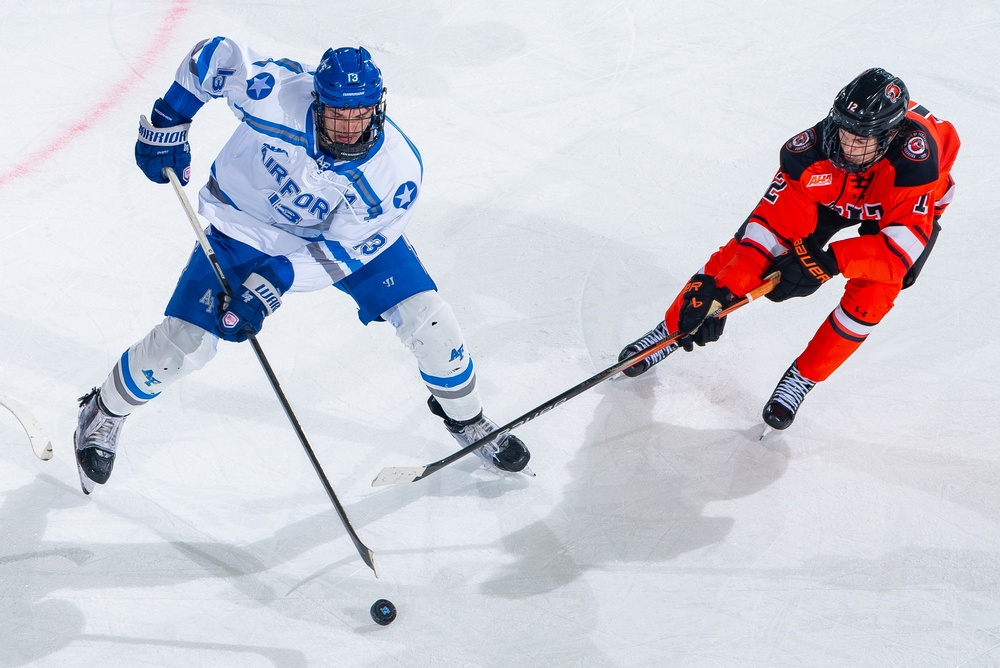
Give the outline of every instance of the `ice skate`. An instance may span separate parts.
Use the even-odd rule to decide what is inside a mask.
[[[83,492],[89,495],[97,484],[105,484],[111,475],[119,436],[125,417],[112,415],[105,410],[101,402],[98,388],[94,388],[87,394],[80,398],[80,410],[78,416],[78,426],[74,434],[75,454]]]
[[[514,434],[507,434],[496,440],[492,441],[475,450],[475,454],[488,466],[505,472],[520,473],[531,476],[535,475],[527,465],[530,458],[530,453],[522,441]],[[474,419],[463,421],[456,421],[447,416],[434,396],[428,398],[428,406],[433,414],[443,419],[447,428],[457,442],[464,447],[497,430],[498,425],[481,413]]]
[[[664,323],[660,322],[657,326],[642,337],[624,347],[619,356],[619,361],[648,349],[666,340],[668,336]],[[622,371],[623,374],[629,377],[636,377],[644,373],[676,350],[679,346],[675,343],[670,345],[645,359]]]
[[[817,383],[804,377],[800,374],[796,363],[793,363],[782,377],[764,408],[762,415],[765,423],[770,427],[777,430],[784,430],[791,425],[799,407],[807,394]]]

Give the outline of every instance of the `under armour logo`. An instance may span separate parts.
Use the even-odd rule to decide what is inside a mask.
[[[867,310],[861,310],[859,306],[856,306],[853,311],[861,317],[865,317],[867,314]]]

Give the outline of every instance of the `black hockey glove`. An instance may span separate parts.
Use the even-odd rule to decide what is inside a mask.
[[[726,321],[726,316],[720,317],[710,317],[706,318],[696,332],[680,339],[678,343],[685,351],[689,352],[693,351],[695,343],[701,348],[708,343],[717,341],[722,336]]]
[[[821,284],[840,273],[836,258],[831,250],[825,250],[811,236],[794,240],[792,249],[775,259],[770,270],[782,272],[780,282],[766,297],[773,302],[779,302],[794,297],[803,297],[813,294]]]
[[[191,121],[182,117],[160,98],[154,104],[151,114],[152,123],[144,115],[140,117],[138,137],[135,147],[136,163],[150,180],[157,183],[167,183],[168,179],[163,170],[168,167],[173,168],[182,186],[189,182],[191,157],[188,136]]]
[[[728,288],[717,286],[714,277],[704,274],[696,274],[689,281],[682,294],[683,303],[680,309],[678,327],[680,331],[687,335],[678,342],[687,351],[691,351],[695,344],[701,346],[719,339],[723,332],[726,318],[708,317],[711,313],[735,301],[736,297]]]

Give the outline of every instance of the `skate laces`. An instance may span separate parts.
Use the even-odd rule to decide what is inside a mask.
[[[93,447],[113,454],[116,452],[117,442],[117,435],[124,420],[124,417],[113,417],[107,416],[102,413],[97,419],[98,423],[97,427],[85,440],[85,447]]]
[[[97,388],[79,399],[84,410],[88,424],[83,441],[83,448],[95,448],[112,454],[116,452],[118,434],[126,416],[113,416],[106,413],[102,409],[97,399]]]
[[[625,348],[630,351],[633,355],[638,354],[666,340],[668,337],[664,323],[660,322],[657,326],[645,335]],[[675,343],[670,345],[655,353],[647,357],[640,364],[644,364],[647,368],[661,361],[679,346]]]
[[[665,325],[662,321],[652,330],[631,345],[638,352],[645,350],[667,339],[667,333],[665,330]]]
[[[793,364],[778,383],[770,400],[777,401],[791,410],[796,411],[807,393],[817,384],[803,377],[798,371],[797,364]]]
[[[482,417],[478,422],[463,427],[463,435],[467,440],[468,445],[496,431],[497,425],[487,418]],[[505,440],[505,435],[503,439],[493,439],[477,449],[485,454],[492,456],[502,450],[501,445],[498,441]]]

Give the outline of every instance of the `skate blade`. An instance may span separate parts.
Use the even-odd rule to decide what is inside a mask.
[[[77,435],[74,431],[73,441],[74,445],[74,458],[76,462],[77,468],[83,494],[90,495],[97,484],[87,476],[80,463],[79,456],[79,452],[76,448],[76,439]]]
[[[765,423],[763,426],[763,430],[758,440],[763,441],[766,436],[774,431],[774,429]]]
[[[89,479],[78,462],[77,466],[81,484],[82,491],[87,495],[90,495],[96,486],[97,483]]]
[[[531,468],[527,465],[519,471],[510,471],[500,468],[493,464],[487,464],[482,467],[485,470],[490,471],[502,477],[509,476],[517,476],[524,475],[530,477],[536,477],[536,475]]]

